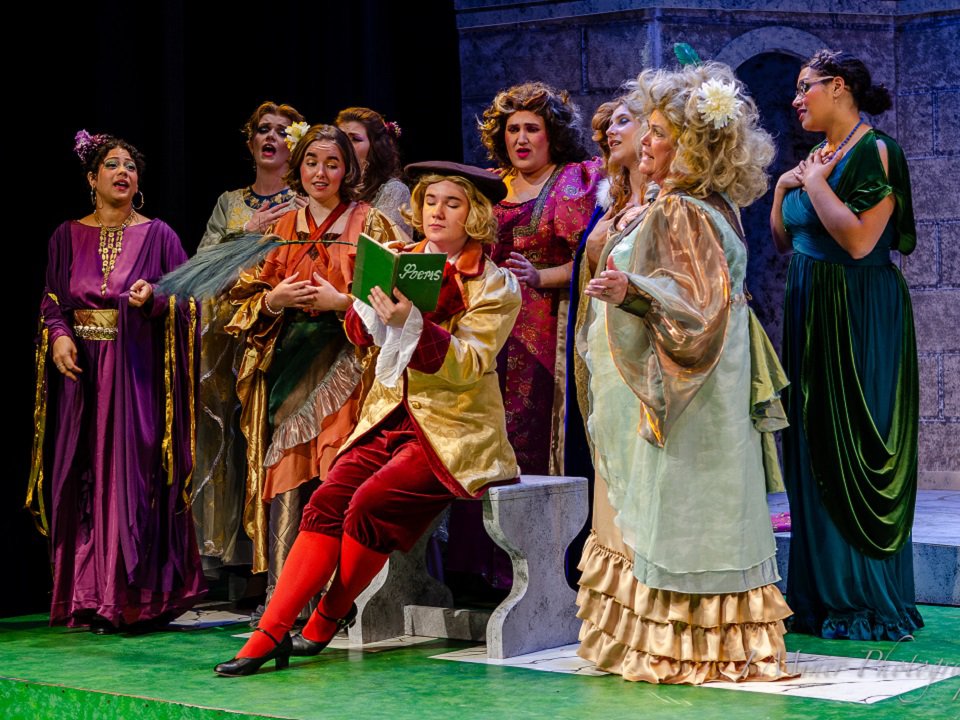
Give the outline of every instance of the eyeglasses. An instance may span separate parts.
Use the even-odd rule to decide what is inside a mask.
[[[811,89],[815,85],[833,80],[837,76],[830,76],[828,77],[820,78],[812,81],[806,80],[801,81],[798,83],[795,97],[801,97],[806,95]]]

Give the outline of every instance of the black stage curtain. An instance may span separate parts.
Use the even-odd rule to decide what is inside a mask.
[[[64,220],[89,213],[87,186],[71,145],[79,128],[120,135],[135,144],[147,157],[141,186],[146,198],[143,214],[164,219],[178,232],[188,253],[194,251],[219,193],[251,182],[253,169],[240,129],[250,112],[265,98],[295,105],[311,123],[332,121],[338,109],[351,105],[371,106],[401,125],[403,161],[462,158],[458,41],[452,0],[317,2],[310,3],[124,2],[76,3],[71,11],[54,14],[51,7],[28,3],[6,18],[5,99],[8,158],[7,202],[5,210],[7,273],[5,348],[8,383],[5,434],[7,472],[2,486],[0,536],[10,564],[0,568],[9,592],[0,593],[0,617],[47,610],[51,585],[46,545],[22,507],[30,460],[34,380],[33,345],[49,235]]]

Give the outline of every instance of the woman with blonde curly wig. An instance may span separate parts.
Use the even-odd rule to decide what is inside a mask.
[[[585,427],[585,415],[587,386],[585,365],[577,352],[575,339],[585,325],[590,305],[583,292],[595,273],[599,256],[611,234],[624,232],[643,212],[643,204],[650,201],[660,189],[639,171],[639,141],[645,130],[643,108],[629,91],[633,84],[629,82],[623,85],[624,94],[600,105],[591,119],[592,137],[600,149],[606,177],[598,184],[597,207],[584,233],[575,257],[570,296],[570,308],[567,329],[566,364],[568,369],[566,390],[564,475],[593,477],[595,473]],[[591,523],[589,517],[584,527],[567,551],[567,576],[580,575],[573,571],[589,532]]]
[[[768,338],[748,307],[743,286],[747,256],[738,211],[767,190],[766,168],[775,152],[769,135],[759,127],[756,106],[727,66],[709,63],[676,71],[646,71],[639,76],[630,93],[631,104],[642,107],[647,126],[641,138],[638,171],[660,185],[659,195],[621,232],[612,233],[598,260],[600,270],[584,291],[592,306],[585,330],[584,357],[589,372],[588,425],[597,473],[593,530],[582,555],[578,614],[582,622],[580,655],[632,681],[698,684],[714,680],[774,680],[785,676],[784,620],[791,612],[774,584],[779,578],[765,492],[780,483],[770,431],[783,427],[778,391],[786,383]]]

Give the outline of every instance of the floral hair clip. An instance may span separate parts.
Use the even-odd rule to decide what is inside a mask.
[[[385,120],[384,125],[385,129],[396,139],[400,139],[402,132],[399,124],[393,121],[387,122]]]
[[[76,133],[75,138],[74,152],[85,166],[97,150],[104,142],[108,136],[104,134],[99,134],[91,135],[86,129],[82,129]]]
[[[697,109],[705,119],[713,124],[714,129],[726,128],[730,121],[739,117],[742,100],[738,99],[737,86],[714,78],[703,83],[698,90]]]
[[[291,152],[297,144],[311,127],[308,123],[302,121],[300,122],[296,122],[287,127],[285,131],[285,143]]]

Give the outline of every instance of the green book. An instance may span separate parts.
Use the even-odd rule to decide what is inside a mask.
[[[396,298],[392,294],[396,287],[423,313],[436,310],[443,273],[447,257],[446,253],[431,253],[395,252],[361,233],[358,242],[352,289],[352,294],[367,304],[372,287],[380,287],[387,295]]]

